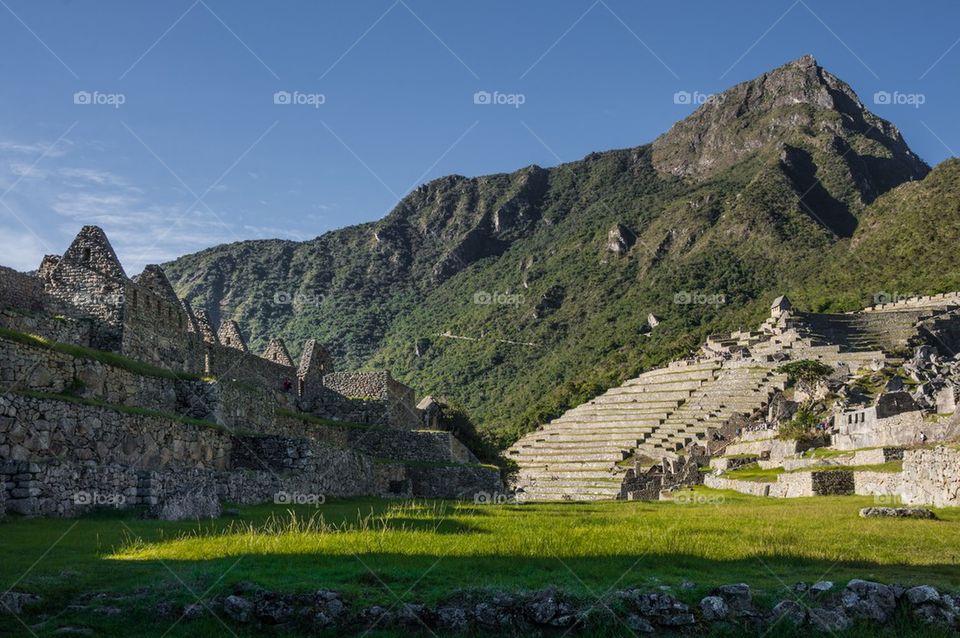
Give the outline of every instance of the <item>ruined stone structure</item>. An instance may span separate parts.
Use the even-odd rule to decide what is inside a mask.
[[[297,366],[282,339],[273,338],[261,356],[250,351],[239,324],[227,319],[215,330],[204,311],[195,310],[178,297],[159,266],[148,265],[138,277],[128,278],[101,228],[86,226],[62,256],[46,256],[35,275],[0,269],[0,512],[70,516],[100,505],[160,505],[173,496],[208,491],[226,502],[249,503],[360,495],[381,495],[470,498],[477,492],[496,493],[500,488],[498,472],[483,465],[447,431],[423,431],[424,416],[417,407],[414,392],[383,371],[359,373],[335,372],[328,351],[312,339],[305,344]]]
[[[584,500],[626,498],[655,498],[679,485],[703,482],[706,462],[691,460],[693,450],[705,450],[715,474],[706,476],[707,485],[761,495],[786,497],[825,494],[929,494],[929,488],[911,488],[883,472],[822,470],[823,458],[803,458],[807,449],[831,445],[835,455],[850,467],[888,464],[882,448],[903,450],[903,446],[947,440],[960,435],[960,425],[947,415],[955,410],[956,387],[960,384],[960,362],[954,363],[951,345],[960,333],[960,293],[903,300],[843,315],[797,312],[785,296],[775,299],[768,319],[756,330],[709,337],[695,356],[643,374],[571,410],[523,438],[507,451],[519,468],[512,480],[519,498],[530,500]],[[819,440],[793,441],[777,438],[778,423],[789,420],[802,400],[837,395],[828,429]],[[834,370],[815,398],[804,389],[790,389],[790,400],[784,399],[788,378],[781,366],[792,361],[817,361]],[[746,481],[722,475],[742,464],[759,464],[762,468],[786,470],[769,481]],[[872,373],[895,377],[877,397],[859,397],[854,381]],[[905,368],[914,377],[909,391],[893,372]],[[874,447],[880,458],[857,451]]]

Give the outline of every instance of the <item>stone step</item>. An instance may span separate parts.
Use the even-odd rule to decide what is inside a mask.
[[[594,453],[575,451],[561,452],[545,451],[523,454],[511,457],[520,465],[551,465],[557,463],[604,463],[605,468],[628,457],[628,450],[621,450],[612,454],[608,453]]]
[[[538,469],[548,471],[568,471],[577,472],[593,470],[601,470],[610,469],[616,464],[612,461],[603,460],[597,461],[587,461],[583,462],[575,461],[539,462],[518,459],[517,464],[520,469]]]
[[[577,428],[584,425],[600,428],[608,427],[615,428],[619,426],[626,427],[634,426],[639,427],[643,427],[650,426],[655,427],[661,423],[662,419],[638,418],[625,418],[621,417],[595,418],[580,417],[576,418],[562,418],[552,421],[548,426],[552,430],[573,428]]]
[[[685,401],[691,394],[687,391],[652,391],[650,392],[638,392],[624,393],[609,395],[602,395],[593,400],[591,404],[637,404],[672,401]]]
[[[679,380],[675,381],[656,382],[648,381],[644,383],[634,384],[629,384],[610,389],[604,395],[610,395],[628,393],[640,391],[641,388],[643,392],[658,391],[688,391],[695,390],[701,387],[704,381],[700,380]]]
[[[541,445],[554,445],[558,443],[578,443],[582,444],[593,443],[605,443],[609,445],[627,445],[630,447],[646,433],[626,436],[619,434],[597,434],[585,433],[581,434],[561,433],[554,436],[535,440],[534,443]]]

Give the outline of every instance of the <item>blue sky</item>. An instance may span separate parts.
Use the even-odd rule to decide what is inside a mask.
[[[449,173],[476,175],[578,159],[590,151],[646,144],[694,109],[698,99],[807,53],[852,85],[871,109],[897,124],[914,150],[933,165],[960,150],[960,133],[955,123],[960,90],[960,2],[931,0],[923,3],[790,0],[673,3],[619,0],[490,0],[475,3],[432,0],[279,1],[195,0],[0,0],[0,249],[0,264],[32,270],[45,252],[62,252],[80,226],[93,222],[106,228],[129,272],[222,242],[269,237],[308,239],[335,228],[380,218],[415,185]],[[879,90],[894,95],[889,104],[873,103]],[[676,92],[691,94],[690,103],[676,103]]]

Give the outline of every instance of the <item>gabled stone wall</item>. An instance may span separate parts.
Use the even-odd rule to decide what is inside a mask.
[[[176,372],[199,373],[204,371],[204,352],[201,336],[189,331],[191,324],[190,318],[181,305],[132,282],[127,282],[124,288],[121,353],[125,356],[150,363]]]

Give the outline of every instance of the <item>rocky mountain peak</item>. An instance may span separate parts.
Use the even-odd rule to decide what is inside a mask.
[[[869,111],[850,86],[820,66],[811,54],[800,58],[711,97],[690,116],[676,124],[653,143],[653,163],[660,173],[697,180],[707,178],[750,156],[771,148],[776,151],[786,144],[799,147],[815,155],[818,150],[840,158],[851,168],[851,176],[866,201],[902,182],[922,178],[930,168],[910,150],[895,126]]]

